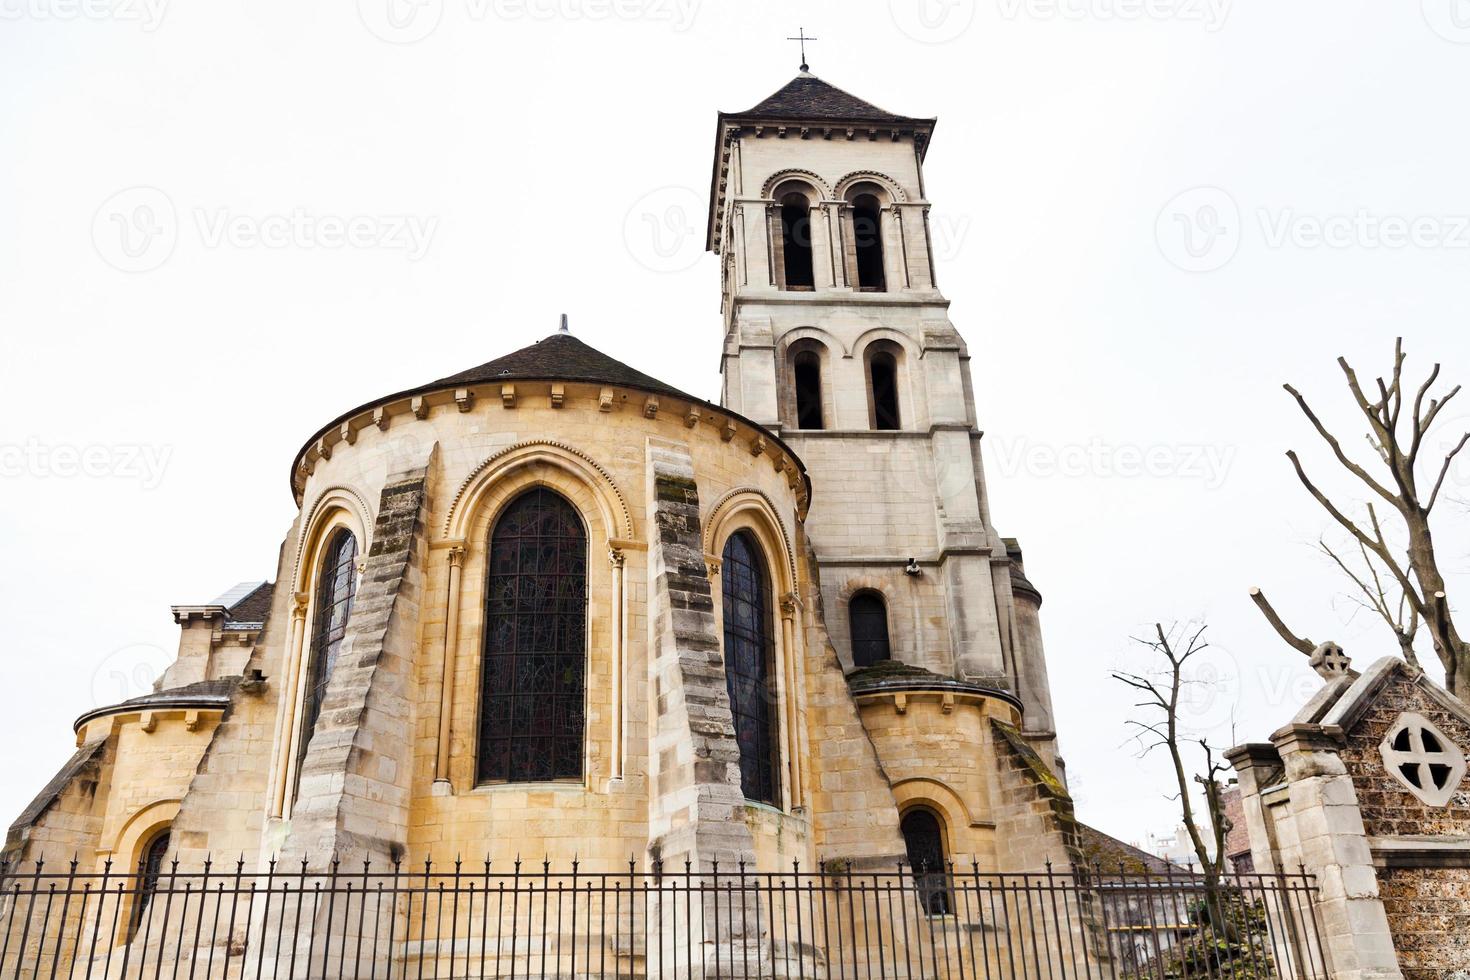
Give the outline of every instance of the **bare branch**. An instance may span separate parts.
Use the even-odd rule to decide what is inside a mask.
[[[1285,384],[1284,389],[1291,394],[1319,434],[1327,443],[1340,463],[1371,489],[1387,501],[1393,502],[1396,498],[1390,491],[1375,480],[1364,468],[1347,456],[1339,441],[1324,425],[1301,394],[1291,384]],[[1374,418],[1375,428],[1382,424],[1372,414],[1373,408],[1366,403],[1359,392],[1359,398],[1365,413]]]
[[[1426,516],[1432,509],[1437,499],[1438,495],[1454,459],[1470,440],[1470,431],[1467,431],[1452,450],[1446,455],[1427,504],[1423,509]]]
[[[1286,643],[1303,654],[1310,656],[1316,646],[1310,639],[1295,636],[1284,623],[1269,602],[1259,587],[1253,587],[1250,591],[1251,598],[1269,622]]]

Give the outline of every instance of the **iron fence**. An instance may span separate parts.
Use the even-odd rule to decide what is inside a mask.
[[[280,978],[403,978],[533,977],[940,978],[947,980],[1114,980],[1189,976],[1327,978],[1313,905],[1317,887],[1309,875],[1236,875],[1211,888],[1199,876],[1134,874],[1097,868],[1008,875],[961,868],[873,871],[831,868],[766,872],[713,866],[707,871],[628,866],[617,871],[552,870],[550,863],[495,868],[490,864],[404,867],[278,865],[248,870],[242,859],[223,872],[208,861],[192,873],[171,862],[153,874],[82,873],[74,860],[65,870],[0,867],[0,977],[276,980]]]

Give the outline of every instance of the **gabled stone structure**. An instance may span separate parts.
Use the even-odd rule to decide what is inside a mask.
[[[1424,980],[1465,976],[1470,969],[1470,788],[1465,785],[1465,752],[1470,749],[1470,708],[1398,657],[1379,660],[1361,675],[1342,667],[1301,711],[1267,743],[1242,745],[1228,754],[1240,778],[1242,810],[1249,832],[1257,873],[1294,873],[1299,866],[1317,876],[1321,894],[1315,906],[1315,928],[1278,938],[1277,961],[1291,961],[1308,947],[1320,944],[1333,977]]]

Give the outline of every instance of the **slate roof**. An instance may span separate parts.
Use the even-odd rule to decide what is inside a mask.
[[[889,112],[867,102],[809,73],[804,71],[757,105],[743,112],[727,114],[733,117],[758,117],[827,120],[899,121],[907,121],[911,118]]]
[[[568,333],[555,333],[531,345],[462,372],[442,378],[426,387],[433,389],[518,380],[556,380],[625,386],[695,401],[701,400],[637,370],[595,349]]]
[[[240,677],[227,677],[196,682],[178,687],[155,691],[114,704],[97,708],[87,712],[78,718],[74,724],[75,731],[92,718],[140,708],[165,708],[219,707],[229,703],[231,694]]]
[[[274,591],[273,583],[260,582],[236,601],[226,606],[227,628],[244,628],[248,626],[259,626],[264,623],[268,614]]]

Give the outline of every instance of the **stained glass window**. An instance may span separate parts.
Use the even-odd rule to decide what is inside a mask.
[[[775,645],[769,579],[762,550],[751,535],[742,531],[731,536],[724,547],[721,570],[725,671],[740,759],[742,790],[748,799],[779,805],[778,722],[774,668]]]
[[[478,779],[482,782],[523,782],[581,778],[583,770],[587,572],[587,537],[578,513],[562,496],[542,486],[518,496],[498,520],[491,537],[482,674],[482,701],[479,737]]]
[[[919,807],[908,810],[901,819],[901,832],[905,841],[908,860],[914,876],[914,884],[921,906],[928,915],[945,915],[951,912],[951,898],[948,884],[946,860],[942,825],[938,816],[930,810]]]
[[[141,855],[137,871],[136,896],[129,933],[135,933],[152,898],[156,892],[170,843],[170,834],[167,829],[155,835]]]
[[[298,751],[297,780],[299,786],[301,765],[320,714],[325,695],[338,658],[355,594],[357,580],[356,565],[358,550],[355,536],[344,528],[334,532],[325,549],[316,588],[314,621],[312,629],[306,693]]]
[[[853,662],[855,667],[865,667],[890,659],[889,637],[886,610],[883,600],[876,592],[864,591],[852,596],[849,606]]]

